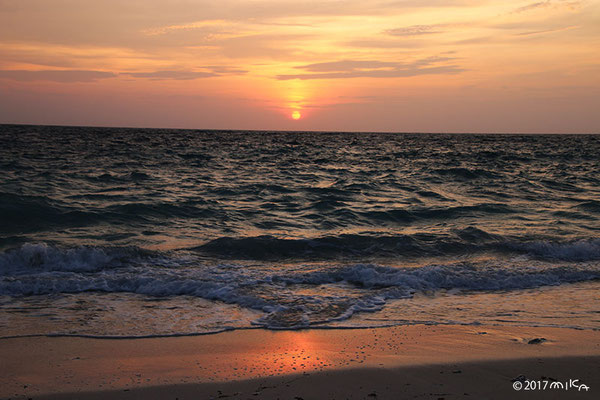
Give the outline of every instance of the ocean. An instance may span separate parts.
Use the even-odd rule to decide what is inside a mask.
[[[514,135],[221,131],[0,125],[0,336],[63,335],[98,337],[141,337],[207,334],[236,329],[354,329],[415,324],[554,326],[600,330],[600,135]]]

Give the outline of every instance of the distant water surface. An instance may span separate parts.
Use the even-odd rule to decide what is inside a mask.
[[[600,135],[461,135],[368,133],[203,131],[24,126],[3,125],[0,134],[0,336],[35,334],[79,334],[95,336],[141,336],[206,333],[259,326],[274,329],[363,327],[418,323],[507,324],[600,328]]]

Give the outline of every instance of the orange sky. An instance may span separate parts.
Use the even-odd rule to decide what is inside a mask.
[[[0,123],[16,123],[193,128],[455,132],[600,132],[600,0],[565,1],[412,0],[339,0],[299,1],[277,0],[126,0],[0,0]],[[298,120],[292,118],[294,110],[302,115]]]

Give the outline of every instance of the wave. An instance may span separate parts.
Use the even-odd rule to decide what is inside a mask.
[[[451,264],[450,265],[438,264],[414,268],[395,268],[368,264],[340,267],[332,270],[286,275],[275,275],[270,279],[274,282],[282,282],[286,284],[308,284],[317,285],[343,282],[347,282],[362,288],[402,288],[410,292],[442,289],[485,290],[506,290],[521,289],[598,279],[600,275],[600,270],[597,266],[591,268],[580,266],[526,267],[504,267],[479,265],[467,263]]]
[[[99,221],[99,216],[93,212],[83,211],[68,207],[55,204],[48,198],[41,196],[37,196],[17,195],[9,193],[0,193],[0,220],[3,222],[0,225],[0,233],[6,233],[27,232],[40,230],[53,229],[68,226],[82,226]]]
[[[600,260],[600,239],[595,239],[591,240],[583,240],[565,243],[556,243],[537,241],[526,243],[512,243],[508,245],[511,247],[523,251],[538,258],[550,260],[581,261],[591,261]]]
[[[128,172],[119,174],[106,172],[99,175],[86,175],[82,177],[90,182],[107,183],[129,183],[148,180],[153,179],[150,175],[143,172],[137,171]]]
[[[330,236],[308,239],[286,239],[267,236],[240,238],[222,237],[191,249],[197,252],[213,256],[234,259],[269,260],[292,259],[323,259],[373,257],[407,257],[430,256],[449,254],[457,254],[463,251],[471,251],[475,249],[473,245],[459,238],[453,238],[443,235],[426,235],[422,234],[389,236],[344,235]],[[484,243],[480,243],[481,248],[489,248]]]
[[[186,252],[178,253],[151,252],[136,248],[113,248],[81,247],[70,249],[62,249],[42,244],[29,244],[0,255],[0,295],[13,296],[45,295],[94,291],[111,293],[120,292],[162,297],[171,296],[191,296],[238,305],[265,313],[253,324],[274,329],[289,329],[317,325],[332,321],[344,320],[359,312],[373,312],[381,310],[389,300],[408,298],[417,292],[445,290],[475,291],[494,291],[517,290],[600,279],[600,266],[596,263],[556,263],[502,260],[487,262],[448,262],[432,264],[421,267],[402,268],[360,263],[345,265],[330,264],[281,266],[208,263]],[[551,257],[582,258],[591,251],[596,258],[600,243],[590,246],[578,243],[570,246],[546,247],[532,244],[530,251],[549,253]]]
[[[102,207],[89,207],[81,208],[68,206],[63,203],[44,196],[37,196],[17,195],[9,193],[0,193],[0,233],[26,233],[38,231],[50,231],[67,227],[81,227],[104,223],[129,223],[150,222],[157,219],[162,220],[173,218],[184,218],[199,219],[213,217],[218,214],[216,210],[202,206],[207,203],[200,199],[192,201],[174,202],[128,202]],[[80,195],[78,199],[103,201],[110,200],[122,200],[117,196],[112,196],[104,194],[89,194],[84,196]],[[219,214],[221,218],[225,214]]]
[[[101,211],[107,220],[113,220],[125,218],[133,220],[138,220],[141,218],[149,218],[153,217],[164,218],[205,218],[214,216],[217,212],[209,208],[198,207],[205,203],[201,201],[191,201],[187,202],[173,203],[166,202],[144,203],[129,203],[111,206],[105,208]]]
[[[291,239],[268,236],[242,237],[221,237],[191,248],[179,249],[200,256],[218,260],[293,261],[313,261],[342,260],[357,262],[376,259],[413,260],[421,258],[457,258],[475,255],[489,255],[497,257],[525,256],[536,260],[585,262],[600,260],[600,238],[593,238],[561,242],[537,239],[530,236],[510,237],[489,233],[474,226],[459,230],[452,230],[446,233],[417,233],[401,235],[369,235],[347,234],[300,239]],[[92,270],[100,265],[132,262],[135,258],[162,257],[166,254],[129,246],[85,246],[73,248],[61,248],[49,246],[43,243],[25,243],[20,247],[0,253],[0,271],[15,270],[26,270],[32,268],[47,270],[68,270],[72,267]],[[23,243],[22,239],[16,238],[12,241],[16,244]]]
[[[587,212],[594,214],[600,214],[600,201],[594,200],[589,200],[576,205],[574,208],[580,209]]]
[[[486,179],[497,179],[501,176],[499,174],[493,171],[488,170],[479,168],[473,168],[455,167],[453,168],[437,169],[432,172],[442,176],[447,177],[452,177],[461,180]]]
[[[470,227],[445,234],[434,234],[418,233],[407,235],[382,235],[376,236],[347,234],[306,239],[288,239],[266,236],[240,238],[222,237],[190,249],[196,252],[216,257],[229,259],[266,260],[297,259],[320,259],[327,260],[339,258],[357,259],[370,257],[393,258],[439,257],[468,255],[486,253],[497,253],[509,255],[527,255],[538,259],[572,261],[589,261],[600,260],[600,239],[591,239],[566,242],[554,242],[537,240],[529,238],[511,238],[489,233],[474,227]]]
[[[415,198],[412,206],[393,208],[377,207],[373,209],[366,207],[357,207],[351,193],[345,190],[328,188],[308,188],[314,196],[300,200],[293,196],[294,190],[275,184],[251,184],[238,187],[216,188],[206,195],[171,201],[147,198],[137,193],[126,193],[126,186],[115,188],[115,192],[97,188],[90,192],[73,193],[66,197],[36,196],[0,192],[0,234],[9,235],[54,231],[67,228],[93,227],[102,224],[107,224],[113,227],[128,225],[135,234],[151,225],[169,225],[177,221],[184,222],[184,228],[191,228],[199,225],[207,229],[221,228],[225,231],[236,231],[241,227],[275,230],[288,229],[292,226],[303,229],[320,229],[407,225],[439,221],[453,222],[466,218],[495,218],[507,214],[517,215],[518,211],[503,203],[485,203],[451,206],[423,206],[423,202]],[[209,199],[212,197],[250,198],[258,193],[263,197],[250,207],[238,206],[233,202],[220,204]],[[418,195],[444,200],[443,196],[431,191],[419,190]],[[128,173],[127,179],[152,179],[140,173]],[[106,173],[94,178],[115,180],[118,176]]]
[[[135,247],[104,247],[86,246],[62,249],[42,243],[25,243],[21,247],[0,254],[0,275],[36,273],[56,271],[71,272],[93,272],[108,269],[128,266],[135,262],[159,257],[157,253]]]
[[[346,207],[346,202],[343,201],[343,197],[323,196],[316,201],[311,203],[306,209],[313,209],[319,212],[320,219],[325,215],[330,216],[339,221],[343,225],[344,222],[353,222],[362,221],[379,224],[384,223],[398,223],[407,224],[415,222],[422,222],[442,220],[450,221],[462,218],[490,216],[516,213],[515,209],[503,203],[483,203],[471,205],[467,205],[444,207],[419,207],[393,208],[376,210],[358,211],[354,211],[350,208]],[[426,196],[435,197],[436,193],[419,191],[418,194],[426,193]]]

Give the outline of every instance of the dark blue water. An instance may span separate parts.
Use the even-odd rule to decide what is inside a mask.
[[[0,126],[0,288],[7,326],[16,324],[14,315],[27,315],[27,333],[57,331],[32,309],[48,308],[63,330],[75,333],[68,309],[74,303],[94,300],[98,318],[105,321],[110,312],[100,306],[111,301],[123,308],[140,306],[176,303],[171,310],[183,310],[177,318],[193,321],[185,332],[248,326],[287,328],[327,326],[337,321],[358,321],[358,315],[380,316],[393,301],[414,298],[415,293],[489,294],[597,281],[600,275],[600,135],[472,135],[297,132],[243,132],[19,126]],[[228,318],[212,320],[216,306]],[[91,315],[73,319],[90,323]],[[141,322],[141,331],[156,332]]]

